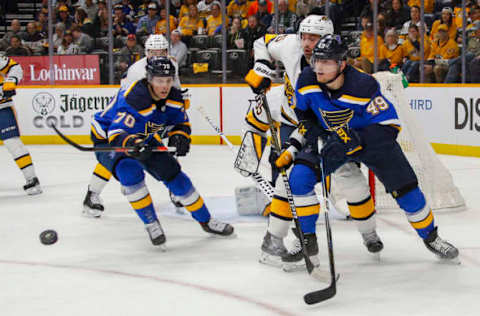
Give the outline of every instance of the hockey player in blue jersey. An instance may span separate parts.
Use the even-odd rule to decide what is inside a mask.
[[[458,255],[458,249],[438,236],[433,214],[422,192],[418,186],[418,180],[396,139],[401,127],[396,111],[391,102],[382,95],[378,82],[371,76],[361,72],[346,64],[346,48],[337,36],[326,35],[317,44],[314,50],[310,66],[303,70],[297,82],[296,93],[297,103],[295,111],[301,123],[299,137],[290,140],[292,147],[281,154],[275,163],[280,167],[287,166],[294,157],[294,165],[290,175],[290,183],[296,207],[309,209],[311,215],[299,218],[301,227],[305,234],[315,233],[315,225],[319,210],[319,203],[314,191],[314,186],[321,178],[321,163],[327,176],[346,162],[353,161],[364,164],[373,171],[405,213],[409,222],[423,240],[426,247],[442,259],[455,259]],[[319,137],[306,137],[301,135],[317,135],[324,141],[320,149],[316,141]]]
[[[146,229],[153,244],[161,246],[166,240],[164,232],[159,222],[148,190],[144,181],[145,171],[157,180],[163,182],[166,186],[179,200],[206,232],[225,236],[231,235],[234,230],[232,226],[212,218],[202,198],[192,184],[188,176],[183,172],[177,160],[168,152],[151,152],[152,147],[163,146],[163,138],[168,136],[168,146],[176,147],[177,156],[184,156],[189,152],[191,127],[184,105],[184,101],[180,90],[172,86],[174,81],[175,67],[167,57],[151,57],[147,64],[147,78],[136,82],[126,89],[121,89],[109,107],[102,112],[96,114],[92,124],[92,138],[96,147],[108,146],[131,147],[136,149],[127,154],[111,152],[96,152],[97,160],[120,181],[123,193],[146,226]]]

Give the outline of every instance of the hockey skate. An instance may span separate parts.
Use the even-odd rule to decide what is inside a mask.
[[[146,230],[148,233],[151,241],[153,245],[157,246],[161,246],[162,250],[166,249],[164,245],[166,241],[166,237],[162,228],[158,220],[157,220],[153,222],[145,225]]]
[[[363,242],[369,252],[374,254],[378,254],[383,248],[383,244],[376,232],[374,229],[373,231],[366,233],[362,233]]]
[[[441,259],[447,260],[451,261],[455,263],[461,263],[458,259],[459,252],[457,248],[448,242],[442,239],[438,236],[437,227],[435,227],[433,231],[424,239],[425,246],[433,253]]]
[[[283,264],[281,259],[288,254],[287,250],[284,245],[282,238],[277,237],[273,235],[267,231],[264,237],[263,242],[261,246],[261,252],[259,260],[260,263],[276,267],[282,267]]]
[[[24,191],[25,190],[28,195],[35,195],[39,194],[43,192],[39,181],[37,177],[34,177],[29,180],[27,180],[27,182],[23,187]]]
[[[300,241],[298,237],[298,233],[296,229],[292,227],[292,230],[297,237],[295,244],[292,250],[288,251],[287,255],[282,256],[282,269],[286,272],[291,272],[298,271],[306,269],[306,265],[303,256],[302,247]],[[317,268],[320,264],[318,256],[319,250],[317,241],[317,237],[315,233],[304,233],[304,240],[306,247],[307,253],[314,266]]]
[[[102,214],[104,210],[103,202],[98,193],[93,192],[89,190],[88,191],[83,202],[83,214],[88,217],[90,217],[99,218]]]
[[[199,223],[204,231],[213,235],[218,236],[225,237],[229,237],[233,235],[234,229],[230,224],[224,223],[217,220],[213,218],[212,218],[207,222],[203,223]]]

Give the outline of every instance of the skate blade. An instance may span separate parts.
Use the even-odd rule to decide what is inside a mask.
[[[96,210],[91,209],[85,206],[84,207],[82,213],[83,216],[89,218],[100,218],[102,214],[102,211]]]
[[[277,256],[271,255],[263,251],[260,253],[259,263],[263,264],[277,268],[281,268],[283,264],[281,260],[281,257]]]
[[[43,192],[40,186],[35,186],[37,187],[33,187],[25,190],[27,194],[27,195],[34,196],[32,195],[37,195],[43,193]]]
[[[370,254],[374,261],[378,262],[382,261],[381,260],[380,252],[376,252],[378,253],[370,253]]]
[[[305,271],[306,269],[306,265],[304,260],[302,257],[302,260],[297,262],[287,263],[283,262],[282,269],[282,270],[286,272],[290,272]],[[315,268],[317,268],[320,266],[320,262],[317,256],[310,256],[310,260],[311,260]]]
[[[437,256],[439,263],[449,265],[460,265],[461,263],[460,259],[458,257],[451,259],[444,258],[440,257]]]
[[[175,207],[175,209],[176,213],[180,215],[184,215],[188,213],[184,210],[184,208],[182,207]]]
[[[155,246],[156,247],[162,252],[166,252],[167,250],[166,244],[163,244]]]
[[[238,237],[234,231],[231,235],[222,235],[213,233],[209,233],[207,232],[210,238],[223,239],[234,239]]]

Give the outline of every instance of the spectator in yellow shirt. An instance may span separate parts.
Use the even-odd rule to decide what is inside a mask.
[[[402,46],[402,50],[403,62],[402,71],[406,76],[409,82],[419,82],[419,65],[421,57],[420,52],[420,34],[418,26],[414,24],[411,24],[408,30],[408,34],[407,39],[403,42]],[[425,35],[424,40],[424,54],[423,58],[425,59],[429,56],[430,52],[430,43],[427,37]]]
[[[457,27],[453,17],[453,12],[451,8],[449,7],[444,7],[442,10],[441,19],[437,20],[433,23],[430,38],[432,41],[436,40],[436,36],[438,32],[438,27],[441,25],[446,25],[448,30],[449,38],[454,40],[456,39],[457,31]]]
[[[203,34],[204,24],[202,19],[200,19],[197,6],[192,3],[189,7],[189,11],[188,16],[182,18],[179,24],[178,28],[182,34],[185,40],[190,40],[184,37],[190,37],[199,34]]]
[[[439,83],[443,83],[445,77],[448,70],[448,60],[459,56],[459,48],[457,44],[454,40],[449,38],[448,32],[448,28],[445,24],[438,26],[438,31],[437,40],[433,41],[431,51],[426,65],[425,66],[425,74],[427,82],[431,82],[432,71],[435,78],[435,82]]]
[[[232,0],[229,4],[227,8],[227,16],[231,18],[232,18],[236,16],[240,17],[241,19],[245,19],[247,16],[248,9],[248,5],[246,0]]]
[[[425,13],[433,13],[434,10],[435,0],[424,0],[424,5]],[[419,0],[408,0],[408,6],[411,7],[415,5],[416,6],[420,7],[421,1]]]
[[[379,70],[387,71],[391,68],[396,66],[401,67],[402,63],[403,55],[403,51],[401,45],[398,44],[398,35],[395,29],[391,29],[386,32],[385,38],[385,42],[380,48],[379,59],[380,57]]]
[[[355,62],[354,66],[360,68],[367,73],[372,73],[373,69],[374,58],[374,40],[373,25],[370,21],[366,23],[365,29],[362,34],[360,44],[360,56]],[[381,46],[384,44],[382,37],[377,35],[378,55],[379,56]]]
[[[179,21],[180,20],[184,17],[188,16],[189,12],[189,8],[192,4],[196,6],[197,6],[197,0],[185,0],[184,4],[180,7],[180,11],[178,17]]]
[[[160,20],[156,23],[155,30],[155,34],[166,34],[167,30],[166,16],[167,12],[165,7],[161,7],[160,10]],[[172,30],[176,29],[176,19],[171,14],[169,17],[169,24],[170,30]]]
[[[214,34],[218,27],[222,25],[222,21],[221,6],[219,2],[218,1],[214,1],[211,6],[211,15],[208,16],[206,20],[206,31],[209,36],[215,35]],[[227,17],[226,21],[227,25],[229,23]]]

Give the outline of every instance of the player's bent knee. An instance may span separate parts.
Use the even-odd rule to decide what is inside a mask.
[[[164,183],[171,192],[176,196],[184,196],[188,193],[193,189],[193,185],[191,181],[188,176],[184,173],[180,171],[171,181],[164,181]]]
[[[396,197],[396,201],[399,206],[404,210],[409,213],[414,213],[424,208],[426,204],[425,197],[417,185],[416,187],[408,191],[403,193],[400,197]]]
[[[144,181],[145,175],[143,169],[139,163],[134,159],[129,158],[125,158],[120,160],[117,164],[115,168],[115,174],[118,179],[123,186],[130,186],[138,184]]]
[[[313,191],[314,187],[317,182],[316,177],[314,170],[308,166],[303,164],[296,164],[293,168],[290,174],[289,181],[293,195],[304,195],[312,191]]]

